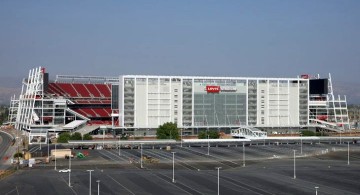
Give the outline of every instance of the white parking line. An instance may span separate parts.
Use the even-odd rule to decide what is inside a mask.
[[[108,177],[112,179],[112,180],[118,184],[130,193],[134,195],[136,194],[134,193],[129,189],[124,186],[112,177],[111,176],[107,174]]]

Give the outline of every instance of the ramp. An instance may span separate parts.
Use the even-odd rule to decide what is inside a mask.
[[[80,135],[83,135],[91,132],[101,127],[99,126],[101,125],[92,125],[90,126],[84,126],[84,127],[77,130],[74,132],[78,132],[82,134]]]
[[[237,138],[245,138],[249,139],[254,138],[263,138],[267,137],[267,133],[262,131],[259,129],[252,127],[239,127],[241,128],[231,130],[231,136]]]

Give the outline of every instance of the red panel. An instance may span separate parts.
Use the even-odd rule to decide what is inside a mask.
[[[101,97],[101,95],[99,91],[95,86],[94,84],[84,84],[85,86],[88,90],[93,96],[94,97]]]
[[[219,93],[220,91],[220,86],[206,86],[206,91],[209,93]]]
[[[109,98],[111,97],[111,93],[110,90],[109,85],[103,84],[95,84],[95,86],[101,93],[104,97],[109,97]]]
[[[78,97],[78,94],[76,90],[75,92],[75,89],[70,85],[72,84],[64,83],[57,83],[57,87],[58,86],[64,91],[72,97]]]
[[[89,92],[86,87],[82,84],[72,84],[73,86],[79,94],[83,97],[91,97]]]

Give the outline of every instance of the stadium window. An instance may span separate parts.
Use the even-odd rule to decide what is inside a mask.
[[[174,98],[178,98],[178,95],[174,95]]]
[[[179,100],[174,100],[175,103],[179,102],[177,101]]]
[[[261,110],[261,114],[264,115],[264,110]]]
[[[174,105],[174,108],[178,108],[178,105]]]

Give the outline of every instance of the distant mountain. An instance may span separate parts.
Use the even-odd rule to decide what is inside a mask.
[[[360,85],[356,83],[338,82],[333,84],[334,95],[336,96],[339,95],[346,95],[348,104],[360,104]]]
[[[0,85],[0,105],[8,105],[10,104],[10,100],[12,96],[16,95],[16,98],[18,98],[21,92],[21,88],[4,87],[1,87]]]

